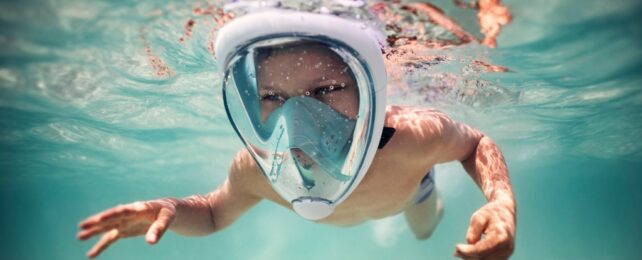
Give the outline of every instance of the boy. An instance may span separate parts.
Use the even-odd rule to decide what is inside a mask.
[[[251,207],[266,199],[292,210],[303,217],[318,223],[346,226],[354,225],[404,212],[408,225],[418,239],[428,239],[442,215],[441,203],[434,188],[432,167],[438,163],[460,160],[489,201],[474,214],[466,237],[469,244],[457,246],[456,255],[463,258],[507,259],[513,251],[515,230],[515,204],[503,156],[493,141],[475,129],[449,119],[446,115],[433,109],[385,105],[386,78],[380,45],[362,23],[332,16],[289,11],[265,11],[235,19],[218,34],[216,53],[220,68],[225,72],[224,87],[225,106],[232,124],[246,146],[234,159],[226,181],[212,193],[180,199],[168,198],[122,205],[97,214],[80,223],[78,238],[83,240],[104,233],[87,255],[93,258],[118,239],[145,234],[148,243],[155,245],[168,228],[182,235],[205,235],[224,229]]]

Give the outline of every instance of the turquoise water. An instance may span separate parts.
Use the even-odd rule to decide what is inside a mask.
[[[225,177],[230,160],[241,145],[227,121],[222,105],[215,63],[206,45],[213,23],[192,13],[196,3],[178,1],[150,2],[61,0],[57,1],[3,1],[0,5],[0,178],[2,259],[81,259],[96,239],[84,243],[76,240],[77,222],[89,215],[117,204],[169,196],[180,197],[212,191]],[[504,152],[510,170],[518,206],[518,223],[515,259],[638,259],[642,254],[642,174],[642,48],[642,4],[635,1],[508,1],[515,18],[498,39],[500,48],[492,50],[471,45],[441,52],[450,59],[421,73],[419,79],[445,85],[449,89],[437,98],[425,98],[425,91],[417,86],[391,94],[396,103],[439,107],[455,118],[481,129],[496,140]],[[191,238],[169,233],[156,246],[148,246],[141,237],[119,241],[100,256],[106,259],[450,259],[456,243],[464,242],[469,218],[484,202],[482,195],[458,164],[437,165],[437,185],[445,204],[445,216],[430,240],[416,242],[401,216],[366,223],[349,229],[312,224],[279,207],[263,201],[225,231],[205,237]],[[464,65],[475,58],[511,68],[509,73],[479,73]],[[448,1],[436,1],[468,28],[474,28],[474,13],[447,7]],[[187,35],[184,26],[191,17],[197,21],[191,36]],[[150,65],[149,56],[162,59],[156,70]]]

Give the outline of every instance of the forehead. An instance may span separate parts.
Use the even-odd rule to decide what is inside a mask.
[[[267,68],[272,67],[268,64],[272,63],[292,65],[310,65],[311,62],[317,62],[314,64],[318,70],[321,66],[347,65],[339,55],[333,51],[326,45],[315,42],[304,41],[300,42],[288,43],[275,46],[257,48],[257,61],[262,65],[267,65]]]
[[[257,78],[259,82],[259,87],[271,86],[276,87],[281,86],[286,87],[291,86],[306,87],[327,80],[350,84],[354,82],[354,76],[349,66],[341,56],[327,46],[317,42],[298,42],[274,46],[257,48],[256,55],[256,60]]]

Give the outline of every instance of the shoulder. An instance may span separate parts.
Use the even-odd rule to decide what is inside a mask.
[[[268,182],[257,165],[254,159],[247,149],[244,148],[237,153],[232,162],[229,170],[227,184],[233,193],[242,194],[273,200],[277,200],[278,196]]]
[[[231,189],[238,193],[242,193],[262,197],[260,190],[255,189],[268,185],[265,179],[262,175],[250,153],[245,149],[241,149],[234,158],[229,169],[227,182]]]
[[[448,149],[447,140],[451,139],[454,122],[444,113],[438,109],[422,107],[400,106],[387,106],[385,125],[396,129],[393,139],[395,139],[395,145],[390,147],[395,149],[395,154],[402,154],[407,157],[412,158],[421,158],[430,162],[438,160],[439,154]]]
[[[405,142],[409,149],[418,154],[435,159],[437,163],[466,158],[477,145],[484,134],[478,130],[467,125],[451,119],[445,113],[433,108],[391,106],[389,106],[387,110],[386,122],[387,126],[396,128],[400,135],[399,138]]]
[[[236,179],[246,181],[258,173],[258,169],[254,160],[246,148],[239,150],[235,156],[230,166],[229,175],[228,177],[233,177]]]
[[[452,124],[452,120],[444,113],[437,109],[424,107],[398,106],[388,106],[386,110],[386,116],[385,125],[389,127],[394,127],[400,134],[407,135],[411,135],[416,138],[427,139],[425,140],[436,138],[443,135]]]

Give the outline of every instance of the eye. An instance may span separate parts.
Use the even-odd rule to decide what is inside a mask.
[[[328,94],[329,93],[337,91],[342,90],[346,87],[345,86],[337,85],[328,85],[330,86],[325,86],[319,87],[314,89],[314,92],[315,96],[324,95]]]
[[[284,102],[285,100],[285,98],[271,91],[261,95],[260,97],[260,101],[269,101]]]

